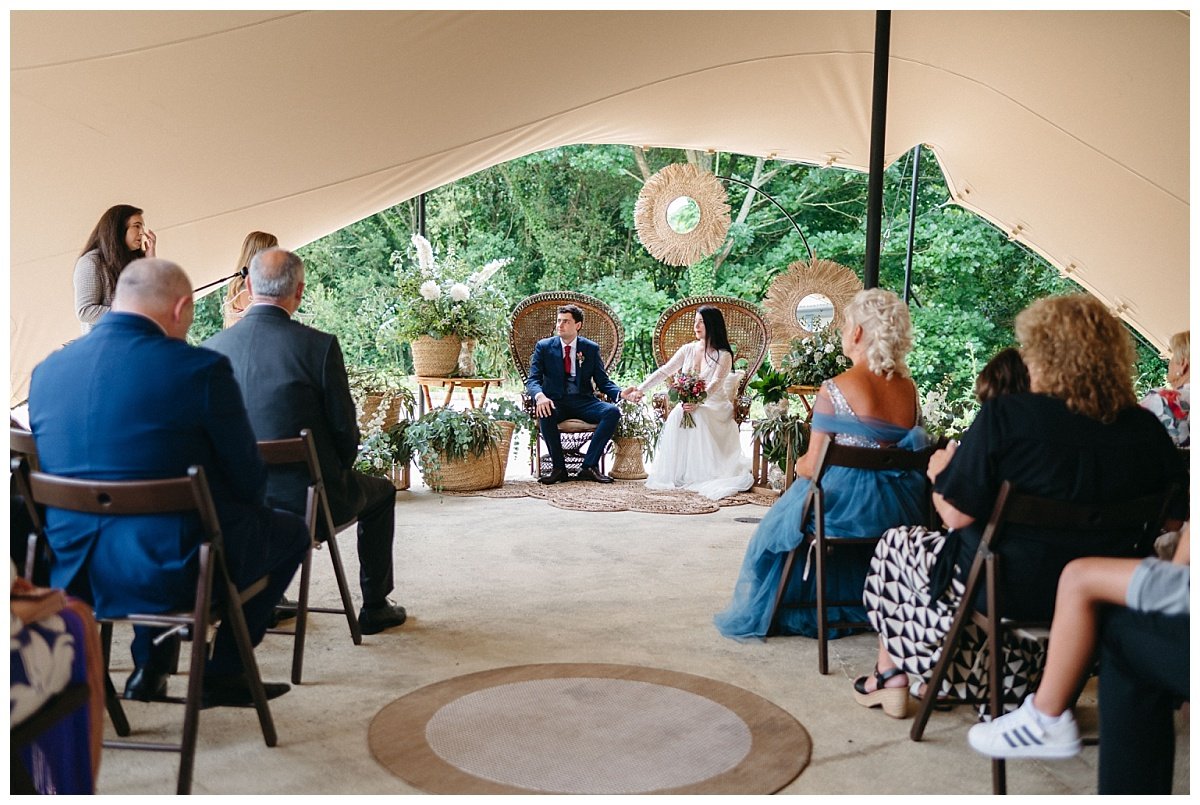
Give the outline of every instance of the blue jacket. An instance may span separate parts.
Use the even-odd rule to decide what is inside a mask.
[[[534,349],[526,389],[531,398],[541,392],[555,402],[566,397],[566,376],[564,371],[562,341],[557,335],[539,341]],[[598,344],[581,336],[577,336],[575,353],[572,357],[576,364],[576,374],[581,393],[587,395],[591,393],[590,389],[594,388],[615,402],[622,390],[607,376]]]
[[[136,314],[109,312],[89,334],[47,357],[33,372],[29,400],[31,423],[42,469],[52,474],[107,480],[183,477],[191,464],[204,466],[222,524],[234,522],[262,504],[266,474],[229,362],[224,356],[166,336],[155,322]],[[50,509],[47,513],[47,534],[53,553],[51,584],[64,587],[88,578],[95,609],[102,616],[170,609],[193,599],[200,528],[195,515],[117,516],[86,515]]]

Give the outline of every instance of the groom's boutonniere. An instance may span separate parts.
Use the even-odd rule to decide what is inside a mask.
[[[581,351],[577,351],[576,359],[578,367],[582,367],[585,359],[584,353],[580,350]]]

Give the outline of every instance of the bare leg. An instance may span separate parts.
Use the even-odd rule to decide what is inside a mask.
[[[1094,656],[1098,630],[1097,611],[1100,604],[1124,604],[1130,579],[1140,560],[1091,557],[1074,560],[1066,566],[1059,580],[1056,597],[1055,612],[1047,652],[1047,659],[1041,682],[1035,694],[1034,705],[1039,712],[1052,717],[1058,716],[1068,708]]]
[[[897,666],[885,649],[881,636],[876,666],[876,670],[882,674]],[[885,687],[908,687],[907,678],[901,674],[888,679],[885,683]],[[876,689],[876,682],[873,675],[868,675],[864,688],[869,692]]]

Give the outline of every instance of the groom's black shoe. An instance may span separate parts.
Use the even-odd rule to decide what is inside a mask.
[[[612,483],[614,479],[609,476],[602,474],[597,468],[584,466],[574,478],[576,480],[591,481],[605,484]]]
[[[538,478],[539,482],[543,484],[554,484],[570,480],[570,478],[565,467],[556,467],[547,475]]]

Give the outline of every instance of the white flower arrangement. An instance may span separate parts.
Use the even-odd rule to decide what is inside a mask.
[[[408,255],[398,251],[392,253],[390,261],[396,272],[398,294],[390,316],[380,328],[377,339],[410,341],[424,335],[440,338],[449,335],[486,340],[503,333],[507,320],[508,302],[502,291],[487,281],[513,260],[509,257],[490,261],[477,271],[470,271],[451,249],[439,258],[430,242],[419,234],[411,238],[412,250]]]
[[[816,386],[825,380],[835,376],[850,368],[852,362],[841,352],[841,337],[840,332],[830,327],[818,331],[803,339],[793,339],[788,355],[782,361],[782,369],[788,373],[792,383],[796,385]]]

